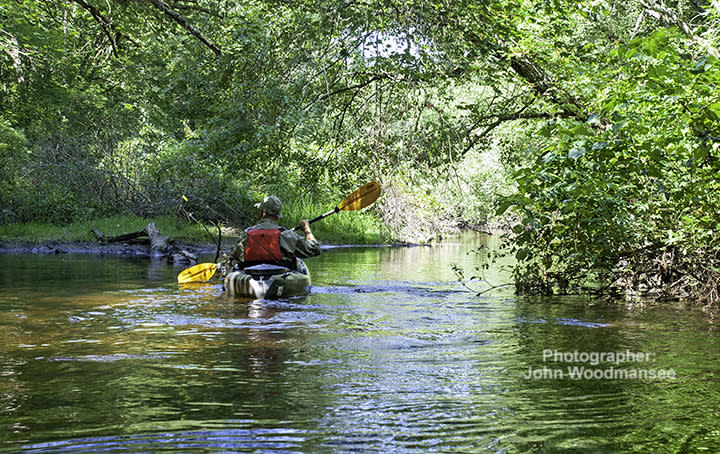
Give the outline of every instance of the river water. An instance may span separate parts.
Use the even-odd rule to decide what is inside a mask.
[[[489,241],[486,237],[463,236],[429,248],[333,248],[307,261],[314,280],[310,296],[273,302],[236,300],[223,296],[221,283],[180,286],[174,281],[179,269],[143,258],[72,255],[0,255],[0,452],[26,453],[129,452],[418,453],[720,453],[720,329],[710,316],[678,305],[632,308],[579,298],[519,298],[506,286],[478,295],[457,283],[450,264],[457,263],[470,270],[479,258],[466,252]],[[501,263],[492,265],[485,276],[493,285],[508,281]],[[473,281],[478,291],[488,289],[485,283]]]

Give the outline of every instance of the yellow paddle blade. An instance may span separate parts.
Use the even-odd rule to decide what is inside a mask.
[[[338,205],[338,209],[349,211],[358,210],[366,207],[373,203],[380,196],[381,188],[379,184],[375,181],[373,181],[359,188],[347,197]]]
[[[206,282],[212,278],[217,269],[216,263],[202,263],[183,270],[178,276],[178,283]]]

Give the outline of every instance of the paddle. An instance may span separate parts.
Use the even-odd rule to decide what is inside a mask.
[[[374,181],[359,188],[349,195],[339,204],[334,209],[308,221],[311,224],[340,211],[352,211],[364,208],[375,202],[380,195],[381,191],[380,185]],[[178,283],[205,282],[212,278],[217,269],[216,263],[202,263],[191,267],[181,272],[178,276]],[[296,226],[293,230],[297,230]]]
[[[373,181],[359,188],[349,195],[337,206],[332,210],[325,213],[313,219],[308,221],[311,224],[324,218],[340,211],[352,211],[361,209],[366,207],[373,203],[379,196],[381,192],[380,186],[377,182]],[[297,230],[296,226],[293,230]]]
[[[215,273],[217,269],[216,263],[200,263],[184,270],[177,276],[178,283],[185,284],[183,283],[205,282],[211,279]]]

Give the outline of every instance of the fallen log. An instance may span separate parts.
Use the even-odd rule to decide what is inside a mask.
[[[136,232],[129,233],[116,236],[111,236],[107,237],[101,232],[95,229],[91,229],[91,232],[95,235],[99,242],[106,243],[127,242],[131,242],[147,235],[146,229],[145,228]],[[141,241],[147,241],[147,239]]]
[[[170,251],[171,246],[169,238],[161,235],[154,222],[149,224],[141,230],[134,232],[113,236],[106,236],[96,229],[92,229],[92,231],[100,242],[105,243],[131,242],[150,243],[150,252],[162,255]]]
[[[159,231],[156,227],[154,222],[149,224],[145,229],[146,233],[150,240],[151,245],[150,248],[151,253],[163,255],[162,254],[169,252],[170,247],[171,247],[169,238],[161,235]]]
[[[141,230],[134,232],[113,236],[106,236],[101,232],[96,229],[90,229],[100,243],[124,243],[149,244],[149,255],[156,257],[162,257],[167,256],[168,263],[188,263],[192,264],[197,263],[197,257],[192,253],[184,249],[180,249],[170,238],[162,235],[153,221]]]

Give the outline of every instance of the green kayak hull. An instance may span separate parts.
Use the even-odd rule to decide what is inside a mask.
[[[304,263],[298,259],[298,270],[286,270],[277,274],[265,274],[256,272],[234,271],[227,274],[224,281],[225,293],[230,296],[236,296],[257,299],[275,299],[307,295],[310,290],[311,282],[309,272]]]

